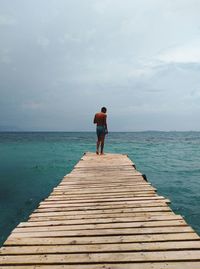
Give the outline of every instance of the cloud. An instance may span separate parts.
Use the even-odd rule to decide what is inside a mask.
[[[22,104],[22,108],[26,110],[37,110],[43,108],[43,104],[41,103],[36,102],[32,101],[28,101],[30,102],[24,103]]]
[[[10,64],[12,62],[9,50],[7,49],[0,49],[0,63],[5,64]]]
[[[182,44],[178,46],[168,49],[158,56],[158,59],[163,62],[168,63],[200,63],[200,39],[198,39],[194,41],[187,44]]]
[[[7,15],[0,14],[0,26],[11,26],[16,24],[17,23],[15,18],[11,16]]]
[[[88,119],[103,105],[107,106],[113,130],[137,129],[166,129],[175,126],[177,130],[183,128],[182,117],[188,115],[188,121],[196,130],[198,125],[192,115],[200,113],[199,101],[200,67],[200,42],[199,35],[200,31],[199,0],[171,0],[167,1],[153,0],[127,0],[123,2],[119,0],[76,0],[72,1],[60,0],[32,0],[28,1],[22,0],[16,1],[11,6],[8,0],[1,0],[0,5],[1,10],[0,23],[2,36],[0,46],[0,121],[13,125],[19,121],[21,126],[29,126],[29,129],[63,129],[67,122],[67,130],[92,130],[93,127]]]
[[[37,43],[38,45],[45,49],[46,48],[49,46],[50,42],[50,40],[48,38],[44,37],[40,37],[39,39],[38,37]]]
[[[80,37],[75,37],[77,36],[67,33],[65,33],[63,37],[64,38],[59,39],[61,40],[61,43],[66,43],[70,42],[75,43],[81,43],[82,39],[81,41]]]
[[[94,9],[97,13],[102,14],[105,12],[108,6],[110,1],[108,0],[103,0],[99,1],[94,1],[93,6]]]

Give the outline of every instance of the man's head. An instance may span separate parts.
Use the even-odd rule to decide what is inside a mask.
[[[107,110],[106,107],[102,107],[101,110],[101,112],[106,113]]]

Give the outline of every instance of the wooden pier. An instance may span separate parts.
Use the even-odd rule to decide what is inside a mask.
[[[168,205],[169,200],[157,194],[155,189],[145,178],[135,167],[131,160],[126,155],[118,154],[108,154],[100,156],[88,152],[81,159],[71,172],[65,176],[61,182],[30,216],[27,222],[22,222],[13,231],[0,250],[0,269],[59,269],[63,268],[76,269],[192,269],[200,269],[200,238],[181,216],[174,213]]]

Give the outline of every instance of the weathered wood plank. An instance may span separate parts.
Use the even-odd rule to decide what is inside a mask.
[[[156,192],[152,190],[148,190],[150,191],[143,191],[131,192],[127,192],[107,193],[95,193],[95,195],[93,194],[81,194],[81,193],[78,195],[75,194],[71,195],[71,193],[58,193],[54,192],[49,196],[52,197],[62,197],[74,199],[92,198],[101,197],[116,197],[114,196],[121,197],[123,196],[128,197],[137,197],[152,196],[156,196]]]
[[[146,192],[148,193],[125,194],[107,195],[103,195],[87,196],[83,196],[79,197],[75,196],[70,197],[69,193],[66,197],[66,195],[53,195],[53,193],[47,198],[44,200],[59,201],[66,200],[71,201],[75,201],[79,202],[81,200],[89,200],[102,199],[100,200],[108,199],[129,198],[127,199],[131,198],[138,199],[136,198],[150,197],[154,198],[155,197],[159,197],[157,196],[159,195],[154,192]]]
[[[58,254],[54,255],[50,254],[30,255],[10,255],[0,256],[0,263],[9,264],[34,264],[32,263],[41,264],[67,264],[94,263],[119,262],[117,263],[124,262],[130,262],[165,261],[175,261],[179,260],[184,261],[200,261],[200,250],[186,250],[188,251],[182,250],[184,251],[162,251],[142,252],[122,253],[124,252],[114,253],[104,253],[76,254]]]
[[[24,265],[26,266],[19,265],[11,266],[13,265],[8,266],[4,266],[3,269],[50,269],[48,268],[55,269],[199,269],[200,267],[200,262],[192,261],[188,261],[190,262],[184,261],[186,262],[148,262],[142,263],[144,262],[124,263],[117,263],[108,264],[110,263],[92,264],[88,264],[86,265],[82,264],[74,265],[70,264],[66,265]]]
[[[120,217],[118,216],[125,217],[133,217],[146,216],[165,215],[174,215],[174,213],[172,213],[168,207],[166,211],[160,211],[142,212],[136,212],[132,213],[128,212],[124,212],[120,211],[120,215],[119,212],[115,213],[103,214],[91,214],[79,215],[81,214],[75,215],[66,215],[48,216],[40,216],[40,217],[35,215],[33,216],[31,215],[28,221],[30,222],[33,221],[37,221],[56,220],[75,220],[82,219],[106,218],[110,219],[111,218]]]
[[[182,220],[183,218],[179,215],[163,215],[159,216],[155,215],[157,216],[149,216],[131,217],[127,217],[107,218],[99,218],[89,219],[67,220],[52,221],[36,222],[22,222],[16,227],[31,227],[44,226],[63,225],[81,224],[86,224],[91,223],[89,224],[106,223],[117,223],[130,222],[149,221],[157,221],[176,220]]]
[[[111,177],[105,176],[103,179],[101,175],[100,176],[96,175],[90,176],[92,175],[78,176],[68,174],[68,175],[64,177],[61,183],[65,184],[66,183],[76,184],[77,182],[80,184],[82,184],[92,182],[96,184],[100,184],[102,183],[107,179],[111,184],[111,182],[116,183],[127,183],[131,184],[133,182],[137,183],[141,182],[145,182],[144,178],[143,178],[142,174],[138,175],[128,175],[130,176],[122,175],[124,176],[116,175]],[[98,178],[98,182],[97,180]]]
[[[171,233],[176,233],[193,232],[192,228],[188,226],[176,226],[172,227],[168,226],[170,227],[153,227],[149,228],[145,227],[139,228],[126,228],[126,227],[122,229],[114,228],[106,229],[80,230],[76,230],[56,231],[45,231],[34,233],[35,232],[19,233],[13,233],[9,236],[12,237],[36,237],[34,236],[41,237],[54,237],[75,236],[95,236],[100,235],[98,236],[105,235],[123,235],[127,234],[132,235],[142,234]]]
[[[151,208],[155,207],[160,207],[158,208],[164,207],[164,211],[166,208],[166,203],[164,202],[156,203],[146,203],[138,205],[139,204],[122,204],[110,205],[92,206],[74,207],[62,206],[54,206],[39,208],[35,210],[34,210],[33,214],[37,213],[41,213],[60,212],[69,212],[80,211],[80,213],[82,213],[86,211],[91,211],[91,213],[99,213],[96,211],[103,210],[120,210],[124,209],[124,206],[126,206],[126,210],[131,209],[131,210],[135,209],[140,209],[142,208],[146,210],[146,208],[151,207]],[[155,212],[155,208],[154,209]]]
[[[137,242],[143,243],[146,242],[161,242],[176,241],[199,240],[199,236],[193,232],[188,232],[184,233],[171,233],[153,234],[131,235],[122,235],[102,236],[72,237],[38,237],[24,238],[20,237],[16,238],[9,237],[6,241],[4,245],[6,246],[25,245],[27,246],[32,245],[67,245],[96,244],[124,243]]]
[[[110,197],[91,199],[74,199],[67,199],[61,198],[60,200],[58,199],[45,199],[43,203],[40,203],[41,208],[46,207],[52,207],[52,205],[61,205],[66,206],[64,205],[74,206],[78,206],[78,204],[84,204],[84,206],[88,206],[99,205],[110,205],[123,204],[127,202],[127,204],[139,204],[156,203],[162,202],[167,204],[170,203],[170,200],[161,197],[147,196],[145,197],[122,197],[108,198]]]
[[[90,194],[94,195],[100,193],[98,194],[111,193],[125,192],[127,193],[131,192],[146,191],[156,191],[156,189],[150,186],[144,186],[146,187],[137,188],[139,187],[133,188],[127,188],[111,189],[109,190],[105,188],[104,190],[98,189],[100,190],[82,190],[72,191],[67,189],[54,189],[54,194],[65,194],[67,195],[70,191],[70,195],[77,195],[77,196],[81,194]]]
[[[151,184],[146,182],[140,182],[142,183],[123,184],[125,183],[108,184],[109,183],[101,184],[97,184],[99,185],[92,183],[81,185],[77,184],[71,185],[73,184],[61,184],[56,188],[55,189],[59,190],[63,190],[67,189],[67,190],[69,189],[73,191],[86,189],[89,190],[99,190],[110,189],[114,188],[117,189],[121,189],[129,187],[131,188],[132,187],[142,188],[147,186],[147,187],[151,186]]]
[[[196,241],[184,241],[162,242],[158,242],[140,243],[108,244],[75,245],[45,246],[32,246],[26,247],[28,246],[4,247],[0,248],[0,255],[4,254],[9,255],[14,254],[18,255],[23,254],[48,254],[53,253],[51,254],[72,253],[89,253],[120,252],[124,252],[145,251],[149,251],[172,250],[192,250],[190,249],[199,250],[200,248],[200,240]]]
[[[131,213],[152,212],[169,212],[171,211],[169,207],[164,205],[162,206],[157,206],[155,205],[154,207],[128,208],[129,207],[123,208],[106,209],[90,210],[75,210],[71,211],[55,212],[57,211],[51,212],[46,212],[38,213],[40,212],[35,212],[32,214],[31,215],[32,218],[37,217],[57,216],[77,216],[77,215],[81,216],[88,215],[103,214],[107,214],[120,213],[118,214],[127,213]]]
[[[117,175],[105,176],[104,174],[104,177],[100,175],[100,176],[91,175],[83,176],[85,177],[78,175],[79,176],[71,175],[70,175],[64,178],[62,181],[63,184],[78,184],[82,185],[91,183],[98,184],[105,184],[105,182],[113,184],[118,183],[130,183],[128,184],[135,183],[144,183],[146,182],[143,177],[141,173],[140,175],[128,175],[130,176],[122,175]]]
[[[96,229],[101,229],[122,228],[126,228],[147,227],[167,227],[174,226],[172,227],[179,226],[186,226],[186,222],[183,220],[168,220],[163,221],[157,221],[137,222],[130,222],[126,223],[126,222],[121,223],[117,223],[97,224],[91,224],[71,225],[73,224],[68,225],[41,227],[33,227],[29,228],[25,227],[21,228],[22,227],[15,228],[12,233],[23,232],[35,232],[46,231],[50,231],[71,230],[69,231],[76,230],[80,230],[89,229],[87,230]]]
[[[129,208],[134,208],[159,207],[166,207],[166,201],[158,201],[147,203],[149,202],[133,203],[135,202],[131,203],[129,200],[129,202],[119,203],[115,203],[107,205],[84,205],[76,206],[64,204],[60,204],[48,205],[39,206],[34,212],[48,212],[52,211],[56,212],[61,211],[75,211],[95,210],[114,209],[123,209],[124,207]]]
[[[67,197],[59,198],[55,199],[51,198],[50,197],[44,200],[44,202],[41,202],[40,205],[46,204],[46,203],[50,204],[59,203],[66,203],[70,204],[79,203],[89,203],[87,204],[94,203],[98,203],[107,204],[107,202],[120,201],[147,201],[162,200],[160,201],[166,200],[170,201],[162,196],[155,196],[133,197],[129,197],[123,196],[121,197],[112,197],[110,198],[106,197],[98,198],[94,197],[89,199],[78,199],[78,202],[77,199],[71,200],[73,199],[67,199]]]

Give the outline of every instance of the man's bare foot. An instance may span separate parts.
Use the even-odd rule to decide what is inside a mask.
[[[104,152],[101,152],[101,155],[105,155]]]
[[[96,154],[99,155],[99,153],[100,152],[96,151]]]

